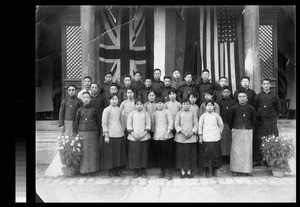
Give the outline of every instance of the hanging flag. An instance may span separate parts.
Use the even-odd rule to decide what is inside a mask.
[[[111,71],[113,74],[113,81],[120,81],[121,77],[127,74],[133,75],[133,71],[139,70],[144,77],[148,69],[148,65],[152,61],[147,56],[147,46],[146,22],[152,22],[146,19],[143,7],[132,8],[128,7],[114,7],[108,10],[104,7],[100,10],[101,14],[102,28],[102,33],[100,38],[99,51],[100,70],[103,72]]]
[[[200,44],[198,57],[201,61],[200,62],[201,66],[201,70],[206,69],[210,70],[211,80],[214,81],[218,81],[221,76],[225,76],[228,78],[229,84],[232,87],[233,93],[236,89],[239,78],[237,38],[237,34],[236,21],[235,16],[231,8],[227,7],[200,7],[199,38],[199,42]]]

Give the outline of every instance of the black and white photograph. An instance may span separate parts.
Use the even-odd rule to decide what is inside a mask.
[[[43,203],[277,203],[296,203],[296,5],[35,5],[35,189],[37,195]]]

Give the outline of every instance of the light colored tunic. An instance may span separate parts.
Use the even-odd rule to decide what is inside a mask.
[[[173,119],[174,124],[175,122],[175,118],[177,114],[181,109],[182,106],[181,105],[178,101],[174,100],[175,101],[169,101],[164,104],[164,108],[170,111],[172,115]]]
[[[195,104],[191,104],[190,106],[190,110],[194,112],[195,114],[196,116],[197,114],[197,118],[198,120],[200,116],[199,113],[199,107]]]
[[[232,141],[230,159],[230,170],[236,172],[247,173],[251,173],[253,169],[252,156],[252,148],[253,134],[253,130],[251,129],[232,129]]]
[[[161,109],[163,110],[156,110],[153,115],[153,119],[154,129],[155,129],[153,139],[156,140],[165,140],[169,139],[173,137],[173,135],[171,131],[173,128],[174,122],[173,124],[173,119],[172,115],[170,111],[165,109]],[[167,131],[170,130],[170,131],[167,135]]]
[[[128,100],[125,100],[121,103],[120,108],[122,112],[122,116],[124,117],[124,124],[126,130],[127,128],[127,120],[130,112],[134,111],[136,108],[135,109],[134,99],[130,100],[131,99],[126,99]]]
[[[102,117],[102,123],[103,133],[108,132],[108,136],[111,138],[119,138],[124,136],[125,135],[124,130],[124,125],[123,127],[124,121],[122,121],[122,113],[120,108],[116,106],[112,106],[110,105],[104,109]]]
[[[206,112],[206,108],[205,103],[203,103],[200,105],[199,112],[199,116],[200,118],[202,114]],[[214,103],[214,112],[220,115],[220,109],[219,105],[215,102]]]
[[[151,121],[151,131],[154,132],[154,124],[152,122],[153,118],[153,114],[156,110],[156,106],[155,102],[147,102],[144,104],[144,108],[146,112],[150,115]]]
[[[199,120],[199,126],[198,133],[199,135],[203,135],[202,138],[204,142],[215,142],[220,140],[221,138],[221,134],[223,130],[223,126],[224,127],[222,119],[219,114],[218,114],[214,112],[210,113],[206,112],[207,113],[202,114]]]
[[[150,116],[146,111],[142,110],[141,111],[135,110],[129,114],[127,121],[127,129],[129,132],[133,131],[135,134],[140,135],[146,131],[150,131],[151,127],[151,123]],[[148,133],[139,141],[145,141],[151,138],[150,134]],[[132,141],[136,141],[134,137],[129,133],[127,139]]]
[[[176,133],[174,141],[181,143],[193,143],[197,142],[197,139],[198,123],[197,117],[192,110],[187,111],[181,110],[183,111],[178,112],[175,119],[175,128],[177,133]],[[191,131],[195,133],[188,139],[185,137],[183,133],[180,132],[183,130],[189,133],[190,133]]]

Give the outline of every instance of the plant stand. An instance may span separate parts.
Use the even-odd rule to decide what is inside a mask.
[[[285,176],[285,171],[281,170],[272,170],[272,173],[274,177],[279,177],[280,178]]]

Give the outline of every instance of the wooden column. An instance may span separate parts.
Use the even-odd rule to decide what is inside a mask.
[[[98,81],[97,78],[96,74],[97,66],[97,45],[96,46],[97,41],[95,40],[96,36],[95,15],[95,7],[93,6],[80,6],[80,11],[81,33],[82,39],[81,46],[82,72],[82,88],[84,88],[83,82],[83,78],[86,76],[91,76],[93,81]]]
[[[245,65],[245,75],[250,77],[251,81],[250,86],[257,94],[261,91],[261,80],[260,63],[260,59],[259,55],[260,51],[259,38],[259,6],[245,6],[244,17],[244,43]]]

